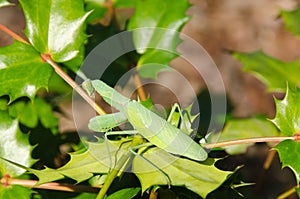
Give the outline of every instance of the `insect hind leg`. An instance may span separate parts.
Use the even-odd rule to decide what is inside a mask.
[[[169,188],[171,188],[171,180],[168,174],[161,169],[156,165],[146,158],[141,154],[137,153],[135,150],[145,147],[153,146],[154,145],[150,143],[147,143],[139,145],[129,148],[129,151],[135,155],[136,156],[140,158],[156,169],[160,173],[164,176],[165,176],[168,187]]]

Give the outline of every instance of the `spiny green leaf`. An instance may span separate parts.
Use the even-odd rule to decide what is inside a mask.
[[[159,1],[161,0],[145,0],[143,1],[137,1],[134,14],[131,18],[128,25],[128,30],[134,30],[134,41],[138,53],[142,55],[137,65],[139,74],[143,77],[147,77],[156,78],[157,74],[162,71],[167,70],[170,61],[178,55],[174,55],[177,46],[181,41],[179,38],[178,33],[183,25],[189,18],[184,14],[191,4],[186,0],[177,0],[175,4],[172,0]],[[169,51],[160,50],[158,49],[166,49]],[[150,67],[152,70],[142,68],[146,68]],[[136,30],[138,28],[146,28]],[[153,63],[155,63],[154,68]],[[172,11],[176,10],[176,12]]]
[[[214,166],[215,160],[209,159],[203,163],[199,163],[188,159],[180,158],[174,156],[162,150],[157,148],[153,148],[142,155],[153,164],[150,164],[144,160],[138,157],[135,158],[133,164],[133,171],[137,176],[141,183],[143,192],[149,188],[154,185],[167,185],[167,177],[152,166],[155,165],[168,175],[171,181],[171,184],[175,186],[184,186],[205,198],[207,194],[219,187],[227,178],[233,172],[222,171],[218,169]]]
[[[300,36],[300,25],[299,21],[300,15],[300,8],[297,9],[292,11],[282,11],[281,14],[282,17],[285,23],[284,23],[287,29],[292,32],[299,36]]]
[[[47,128],[51,129],[53,133],[57,133],[58,119],[53,113],[51,105],[46,102],[41,98],[35,98],[33,102],[31,101],[27,102],[23,101],[17,101],[8,106],[9,114],[10,116],[14,118],[18,118],[19,122],[30,128],[33,128],[37,126],[39,120],[44,127]]]
[[[293,62],[284,62],[271,57],[266,55],[262,52],[258,51],[259,52],[247,53],[235,53],[234,56],[237,59],[243,64],[243,69],[252,73],[267,85],[268,89],[271,91],[285,91],[287,83],[292,87],[297,86],[300,82],[300,65],[299,61]]]
[[[8,6],[13,5],[13,4],[5,0],[0,0],[0,8],[6,6]]]
[[[71,0],[46,0],[42,1],[36,0],[20,0],[20,2],[24,12],[26,20],[26,28],[25,32],[30,42],[37,50],[39,52],[43,54],[50,54],[53,60],[57,62],[64,62],[72,59],[78,54],[81,47],[86,39],[84,32],[85,26],[85,21],[88,15],[84,10],[84,5],[83,0],[79,0],[75,1]]]
[[[106,199],[121,199],[119,198],[126,199],[130,199],[137,195],[141,189],[142,188],[125,188],[127,189],[123,189],[115,192],[107,197]]]
[[[276,115],[274,119],[272,121],[281,131],[283,135],[288,136],[292,136],[296,133],[300,133],[300,89],[298,88],[289,88],[288,86],[285,98],[283,100],[279,100],[275,99],[276,109]]]
[[[120,158],[123,153],[122,149],[119,152],[118,150],[121,144],[124,140],[120,141],[108,141],[108,145],[105,143],[88,143],[88,150],[80,154],[71,154],[71,160],[64,166],[56,170],[48,168],[41,170],[27,169],[32,173],[36,175],[39,179],[39,184],[40,184],[57,180],[62,179],[66,177],[76,180],[77,182],[81,182],[90,178],[95,174],[104,174],[108,173],[109,169],[110,161],[110,157],[113,164],[115,161],[115,155],[117,151]],[[110,152],[108,154],[108,147]]]
[[[39,54],[30,46],[17,41],[15,41],[12,45],[1,48],[0,49],[0,96],[7,95],[10,97],[10,102],[11,102],[20,97],[27,96],[32,100],[39,88],[47,88],[50,77],[52,72],[52,68],[48,64],[43,62]]]
[[[263,118],[249,118],[245,119],[233,119],[228,122],[221,133],[222,134],[212,134],[208,137],[209,143],[212,143],[226,141],[235,139],[236,140],[248,138],[265,137],[274,136],[278,136],[279,133],[276,127],[269,121]],[[247,147],[251,145],[252,144],[237,144],[239,145],[235,145],[224,147],[224,149],[230,154],[237,154],[246,152]]]
[[[278,144],[275,148],[278,152],[280,159],[282,163],[283,167],[290,167],[294,173],[296,177],[298,183],[299,183],[300,177],[300,159],[298,158],[300,149],[300,142],[296,142],[291,140],[287,140]]]
[[[29,143],[28,139],[28,135],[21,132],[19,128],[17,119],[13,119],[8,115],[7,111],[0,111],[0,157],[13,161],[28,167],[32,164],[31,153],[32,148]],[[25,172],[24,168],[17,167],[1,159],[0,160],[0,173],[4,174],[8,174],[13,177],[18,176]]]
[[[30,199],[32,194],[34,191],[32,189],[17,185],[12,185],[5,187],[0,185],[0,198],[5,199],[17,199],[15,198],[22,199]]]

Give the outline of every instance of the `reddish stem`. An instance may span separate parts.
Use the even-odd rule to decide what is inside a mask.
[[[236,140],[227,141],[214,143],[209,144],[205,144],[204,147],[208,149],[214,148],[223,147],[240,144],[246,144],[260,142],[280,142],[286,140],[292,140],[299,141],[300,137],[297,133],[297,136],[295,133],[295,136],[279,137],[267,137],[255,138],[251,138]]]
[[[1,30],[9,35],[14,38],[14,39],[26,44],[31,45],[30,43],[21,37],[11,30],[9,29],[5,26],[1,24],[0,25],[0,30]]]
[[[82,185],[74,185],[62,183],[58,183],[54,182],[37,185],[38,181],[34,180],[12,179],[9,175],[4,175],[2,179],[1,178],[1,183],[3,186],[18,185],[31,188],[44,189],[62,191],[73,192],[77,192],[81,193],[83,192],[94,193],[98,193],[99,189],[99,187],[94,187]]]
[[[107,113],[93,100],[92,100],[88,94],[72,79],[52,60],[51,55],[47,54],[41,54],[41,56],[44,62],[46,62],[51,65],[57,74],[62,78],[86,101],[97,113],[101,115],[105,115]]]

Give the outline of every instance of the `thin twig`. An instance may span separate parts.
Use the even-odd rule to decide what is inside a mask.
[[[105,115],[107,113],[93,100],[92,100],[88,94],[72,79],[52,60],[50,55],[48,54],[41,54],[42,59],[46,62],[51,65],[57,74],[62,78],[86,101],[97,113],[101,115]]]
[[[296,192],[296,188],[299,188],[300,187],[299,183],[298,185],[293,187],[290,189],[279,195],[276,199],[285,199],[289,197],[291,195]]]
[[[14,38],[14,39],[26,44],[31,45],[28,41],[27,41],[11,30],[2,24],[0,24],[0,30],[1,30],[9,35]]]
[[[275,156],[276,152],[275,150],[270,150],[268,153],[267,158],[266,158],[263,166],[264,170],[268,170],[270,167],[273,160]]]
[[[240,144],[244,144],[260,142],[280,142],[286,140],[299,140],[299,136],[290,136],[286,137],[265,137],[255,138],[251,138],[236,140],[227,141],[214,143],[209,144],[205,144],[204,147],[208,149],[214,148],[223,147]]]
[[[139,77],[138,74],[134,74],[133,79],[134,77],[134,82],[136,86],[138,95],[141,101],[145,101],[147,98],[145,92],[143,88],[143,86]]]
[[[2,178],[1,180],[1,184],[5,184],[5,186],[16,185],[18,185],[31,188],[42,189],[55,190],[59,191],[74,192],[82,193],[85,192],[92,193],[96,193],[98,192],[100,187],[94,187],[82,185],[75,185],[63,183],[58,183],[54,182],[37,185],[35,185],[39,182],[35,180],[26,180],[20,179],[8,178],[6,179]]]

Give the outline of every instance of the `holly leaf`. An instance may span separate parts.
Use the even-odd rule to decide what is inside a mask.
[[[141,189],[139,188],[125,188],[127,189],[123,189],[115,192],[107,197],[106,199],[121,199],[119,198],[126,199],[130,199],[137,195]]]
[[[6,186],[6,187],[0,184],[0,198],[7,199],[17,199],[15,198],[22,199],[30,199],[34,191],[29,188],[23,187],[24,186],[14,185]]]
[[[285,98],[282,100],[275,99],[276,109],[276,114],[275,119],[271,120],[281,131],[283,136],[292,136],[296,133],[299,133],[300,131],[300,89],[296,87],[296,88],[292,87],[288,87],[287,89]]]
[[[152,78],[156,78],[157,74],[160,72],[168,69],[169,62],[177,56],[176,52],[176,48],[181,41],[179,38],[178,32],[189,19],[185,14],[190,5],[187,0],[177,0],[175,4],[172,0],[159,1],[161,0],[145,0],[136,2],[135,11],[134,15],[131,17],[127,28],[134,31],[133,32],[134,43],[138,53],[142,55],[137,65],[137,70],[142,77]],[[157,5],[159,5],[160,9],[157,9]],[[172,11],[176,10],[176,12],[169,12]],[[165,50],[158,50],[163,49]]]
[[[281,15],[284,21],[284,23],[287,29],[292,32],[299,36],[300,36],[300,26],[299,22],[300,14],[300,8],[299,8],[292,11],[283,11],[282,10]]]
[[[0,48],[0,96],[7,95],[10,97],[10,102],[11,102],[20,97],[26,96],[33,99],[38,89],[43,88],[47,88],[50,77],[52,72],[52,68],[48,64],[43,62],[39,54],[35,50],[32,46],[16,41],[12,45]]]
[[[31,152],[32,148],[28,140],[28,135],[21,132],[19,128],[17,119],[13,119],[8,115],[7,111],[0,111],[0,157],[7,159],[29,167],[33,162],[31,158]],[[5,161],[0,158],[0,173],[9,175],[13,177],[18,176],[26,171],[22,168],[18,167]]]
[[[18,101],[13,103],[8,107],[10,117],[18,118],[19,122],[30,128],[33,128],[37,126],[39,120],[45,128],[51,129],[53,133],[57,133],[58,122],[58,118],[53,113],[51,105],[49,104],[41,98],[35,98],[33,102],[32,101],[26,102],[22,101]]]
[[[263,118],[248,118],[246,119],[233,119],[227,122],[226,125],[221,133],[215,134],[214,133],[210,134],[207,138],[208,142],[211,143],[226,141],[232,140],[233,138],[237,140],[249,138],[264,137],[274,136],[278,136],[279,133],[276,127],[269,121]],[[227,153],[232,154],[236,154],[245,153],[248,146],[250,146],[253,144],[237,144],[239,145],[235,145],[224,147]]]
[[[140,180],[143,192],[149,188],[154,185],[167,185],[167,174],[170,179],[172,185],[177,186],[184,186],[188,189],[193,191],[198,194],[202,197],[205,198],[207,194],[219,187],[229,176],[232,172],[218,170],[214,165],[215,161],[213,159],[209,159],[202,163],[196,162],[188,159],[176,157],[158,148],[153,148],[144,153],[143,157],[149,161],[136,157],[133,162],[133,171],[137,176]],[[160,171],[153,167],[154,165],[162,170]]]
[[[5,0],[0,0],[0,8],[6,6],[8,6],[15,5]]]
[[[300,177],[300,159],[296,157],[298,157],[300,149],[300,142],[298,142],[291,140],[288,140],[281,142],[273,149],[277,150],[283,167],[289,167],[294,173],[296,177],[298,183],[299,183]]]
[[[123,139],[118,141],[107,141],[108,146],[105,142],[99,143],[88,143],[88,150],[82,153],[78,154],[70,154],[71,158],[69,162],[61,168],[56,169],[47,168],[43,170],[38,170],[27,168],[27,170],[35,175],[39,178],[39,185],[44,183],[62,179],[66,177],[76,180],[78,183],[86,180],[90,178],[95,174],[107,174],[109,170],[110,164],[110,160],[113,164],[115,161],[116,153],[118,153],[118,157],[121,157],[124,151],[119,149],[120,145],[124,142],[129,140],[127,139]],[[126,147],[127,143],[122,145],[122,147]],[[107,149],[109,148],[109,154]]]
[[[237,59],[243,64],[243,70],[250,72],[267,85],[268,89],[271,91],[278,91],[280,92],[285,91],[287,83],[292,87],[297,86],[300,82],[300,72],[299,74],[300,66],[299,61],[293,62],[284,62],[271,57],[266,55],[260,51],[250,53],[235,53],[234,56]]]
[[[89,14],[84,11],[84,5],[83,1],[63,0],[46,0],[42,1],[36,0],[19,0],[23,9],[26,20],[26,28],[25,33],[31,43],[37,51],[43,54],[50,54],[53,60],[57,62],[64,62],[72,59],[78,55],[81,47],[86,39],[86,35],[84,34],[85,26],[85,21]]]

